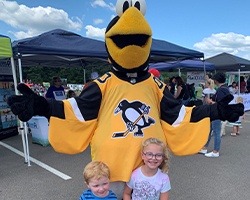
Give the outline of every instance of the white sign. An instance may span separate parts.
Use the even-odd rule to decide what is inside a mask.
[[[205,82],[205,79],[204,72],[187,72],[187,83],[190,84],[195,83],[195,87],[199,87],[199,85],[201,82]]]
[[[12,71],[11,64],[9,60],[5,61],[2,61],[1,59],[0,64],[0,74],[3,75],[12,75]]]
[[[249,111],[250,109],[250,94],[241,94],[240,96],[243,98],[244,110],[245,111]],[[234,99],[229,103],[231,104],[235,104],[236,103],[235,100],[236,102],[236,97],[240,95],[234,95]]]
[[[55,99],[58,100],[62,100],[66,99],[65,96],[64,92],[62,91],[53,91]]]
[[[67,84],[68,87],[72,90],[77,90],[82,91],[82,90],[84,86],[83,84]]]

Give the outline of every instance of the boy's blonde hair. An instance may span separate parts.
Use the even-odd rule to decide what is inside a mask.
[[[211,90],[214,89],[214,80],[210,79],[209,78],[206,82],[208,83],[209,87]]]
[[[94,179],[99,180],[101,178],[105,177],[110,178],[110,172],[109,168],[104,162],[98,161],[93,161],[89,163],[88,163],[84,169],[83,174],[83,176],[87,184],[89,184],[89,180],[93,178]]]
[[[237,102],[235,103],[242,103],[243,105],[243,98],[241,96],[237,96],[235,101]]]
[[[157,138],[150,137],[143,141],[141,150],[143,154],[143,152],[145,147],[146,147],[150,144],[154,144],[158,145],[162,147],[163,153],[164,155],[163,160],[160,166],[159,167],[163,173],[167,173],[169,169],[169,165],[168,161],[170,156],[168,147],[166,145],[163,141]]]

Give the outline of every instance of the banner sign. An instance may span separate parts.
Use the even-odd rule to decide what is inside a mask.
[[[16,116],[12,113],[7,103],[7,98],[10,96],[15,94],[14,87],[13,76],[9,74],[11,74],[11,66],[7,63],[11,64],[8,62],[2,62],[2,59],[0,62],[0,112],[0,140],[1,140],[8,137],[13,136],[18,134],[17,124],[17,120]],[[6,64],[9,66],[4,65]]]
[[[243,98],[244,110],[245,111],[249,111],[250,109],[250,94],[249,94],[245,93],[247,94],[242,94],[238,95],[236,94],[234,95],[234,99],[229,103],[231,104],[235,104],[236,102],[236,100],[237,96],[241,96]]]
[[[190,84],[195,83],[195,87],[199,87],[199,85],[202,81],[204,84],[205,80],[204,72],[187,72],[187,83]]]

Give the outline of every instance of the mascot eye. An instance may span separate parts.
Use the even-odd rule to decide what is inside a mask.
[[[144,16],[146,12],[146,4],[145,0],[132,0],[132,6],[136,7]]]
[[[116,7],[116,11],[119,17],[120,16],[130,7],[131,7],[131,0],[117,0]]]

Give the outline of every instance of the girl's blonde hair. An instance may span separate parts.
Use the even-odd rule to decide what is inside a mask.
[[[235,103],[242,103],[243,105],[243,98],[241,96],[237,96],[235,101],[237,102]]]
[[[88,163],[85,168],[83,172],[83,176],[84,178],[86,183],[89,184],[90,179],[93,179],[91,178],[98,180],[101,178],[105,177],[110,178],[110,172],[109,168],[104,162],[98,161],[93,161],[89,163]]]
[[[214,89],[214,81],[215,80],[209,79],[206,81],[209,86],[209,87],[211,90]]]
[[[170,156],[169,150],[165,143],[161,140],[157,138],[155,138],[151,137],[143,141],[141,150],[142,152],[141,151],[142,155],[146,146],[147,147],[150,144],[154,144],[158,145],[162,147],[162,150],[164,155],[163,160],[160,166],[159,167],[163,173],[167,173],[169,169],[169,165],[168,161]]]

